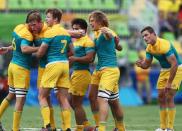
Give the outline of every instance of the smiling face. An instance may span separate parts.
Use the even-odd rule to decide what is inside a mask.
[[[96,21],[96,18],[95,20],[93,16],[90,16],[89,21],[91,27],[93,31],[96,31],[100,29],[101,27],[100,23]]]

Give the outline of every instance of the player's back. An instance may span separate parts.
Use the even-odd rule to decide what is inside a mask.
[[[67,54],[69,45],[71,42],[71,38],[68,32],[64,28],[59,25],[61,24],[57,24],[52,27],[52,28],[47,31],[46,32],[44,38],[44,42],[48,44],[49,47],[47,53],[47,61],[48,63],[56,61],[68,61],[68,59]]]
[[[21,46],[31,46],[33,45],[32,40],[33,42],[33,37],[31,33],[28,29],[28,26],[25,24],[21,24],[17,26],[16,26],[12,34],[13,38],[12,42],[13,48],[13,57],[11,61],[13,63],[28,69],[30,69],[31,59],[31,54],[28,54],[22,53],[21,48]]]

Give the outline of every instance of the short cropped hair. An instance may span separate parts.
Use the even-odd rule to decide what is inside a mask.
[[[27,15],[26,19],[26,23],[29,23],[33,21],[41,22],[42,20],[42,18],[40,12],[37,10],[31,10]]]
[[[152,33],[156,34],[154,30],[151,26],[147,26],[141,30],[141,34],[142,33],[145,31],[149,31],[147,32]]]
[[[103,26],[108,27],[109,25],[108,19],[105,13],[101,11],[95,11],[91,12],[89,16],[89,21],[92,16],[96,21],[97,22],[101,24]]]
[[[76,18],[72,20],[71,25],[73,26],[75,24],[79,25],[81,28],[82,29],[87,30],[87,25],[88,27],[86,20],[80,18]]]
[[[62,17],[62,11],[56,8],[51,8],[46,10],[46,14],[48,14],[48,13],[52,14],[53,18],[53,19],[57,19],[58,22],[60,22]]]

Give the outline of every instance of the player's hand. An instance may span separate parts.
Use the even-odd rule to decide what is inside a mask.
[[[8,48],[6,47],[1,47],[0,50],[0,55],[6,54],[8,52]]]
[[[106,34],[110,32],[110,30],[106,27],[101,27],[100,29],[103,34]]]
[[[86,32],[84,30],[80,29],[78,30],[74,30],[70,31],[72,37],[75,38],[80,38],[86,35]]]
[[[76,57],[74,56],[70,56],[69,58],[69,62],[72,63],[76,61]]]
[[[122,51],[122,46],[119,44],[120,40],[120,39],[117,35],[115,38],[114,36],[115,47],[118,51]]]
[[[80,29],[78,30],[78,34],[82,37],[86,35],[86,32],[84,30]]]
[[[172,87],[171,83],[169,83],[167,82],[165,86],[165,90],[167,91],[171,89],[172,89]]]
[[[114,36],[114,41],[116,45],[118,45],[120,41],[120,39],[117,35],[115,38]]]
[[[143,59],[138,59],[140,60],[137,60],[135,64],[139,67],[141,67],[143,62]]]

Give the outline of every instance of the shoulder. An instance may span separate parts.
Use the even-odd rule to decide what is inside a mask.
[[[44,38],[50,38],[54,37],[56,33],[55,33],[53,28],[47,28],[44,33]]]
[[[163,54],[167,53],[170,49],[171,45],[169,41],[164,39],[158,38],[158,39],[160,43],[160,49],[162,54]]]
[[[84,46],[87,47],[94,47],[96,45],[94,43],[89,36],[85,36],[84,39]]]
[[[66,29],[62,27],[60,27],[60,29],[63,35],[70,36],[70,35]]]
[[[14,30],[14,32],[22,38],[28,40],[29,41],[33,41],[33,36],[29,30],[28,27],[28,25],[24,24],[19,24],[21,25],[17,25]]]
[[[108,28],[109,32],[114,36],[112,37],[116,37],[117,36],[116,31],[115,33],[112,29]]]
[[[70,36],[67,30],[60,26],[56,25],[51,28],[47,28],[47,29],[44,34],[44,37],[48,38],[52,38],[52,37],[64,35],[65,36],[69,36],[70,38]]]
[[[146,48],[146,52],[149,52],[150,54],[151,46],[149,43]]]

